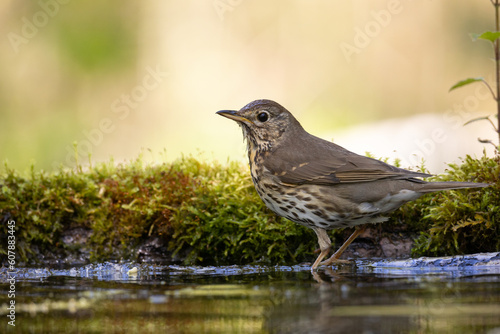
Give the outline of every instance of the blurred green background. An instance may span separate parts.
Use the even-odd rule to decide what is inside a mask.
[[[475,138],[496,138],[486,124],[473,124],[464,130],[462,124],[472,118],[495,113],[495,105],[479,84],[448,93],[450,86],[465,77],[480,76],[490,79],[493,74],[492,49],[486,42],[472,42],[469,33],[495,29],[491,1],[401,1],[253,0],[165,1],[161,0],[96,2],[76,0],[3,0],[0,5],[0,73],[0,158],[16,169],[27,170],[33,161],[36,168],[51,170],[61,165],[72,167],[75,162],[75,145],[79,162],[86,163],[90,153],[93,161],[133,159],[143,152],[146,160],[172,160],[183,154],[200,154],[208,159],[246,159],[241,134],[236,124],[213,114],[219,109],[238,109],[254,99],[265,98],[274,99],[292,111],[308,131],[361,153],[365,150],[379,156],[392,152],[408,165],[422,158],[432,161],[438,170],[444,163],[466,154],[478,154],[485,148]]]

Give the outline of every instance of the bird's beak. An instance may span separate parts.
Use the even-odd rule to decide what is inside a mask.
[[[225,117],[233,120],[239,122],[245,123],[249,125],[253,124],[250,120],[237,114],[237,111],[231,110],[221,110],[215,113]]]

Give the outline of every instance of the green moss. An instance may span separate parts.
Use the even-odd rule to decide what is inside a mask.
[[[164,240],[173,254],[182,254],[185,264],[232,264],[257,262],[270,263],[280,263],[301,261],[306,259],[315,246],[315,238],[311,232],[291,222],[275,216],[262,203],[253,188],[246,168],[233,162],[226,166],[201,162],[193,158],[184,158],[173,163],[156,166],[143,166],[140,159],[130,164],[115,166],[111,163],[98,165],[87,170],[62,170],[50,175],[32,170],[30,177],[23,177],[6,166],[1,179],[0,208],[0,218],[16,220],[16,250],[21,261],[33,263],[41,259],[57,256],[64,257],[76,250],[61,240],[66,231],[76,228],[82,228],[91,230],[89,239],[80,247],[89,250],[91,262],[116,258],[134,258],[138,246],[150,236],[158,236]],[[1,243],[0,254],[6,254],[6,243]]]
[[[242,263],[261,262],[271,264],[301,261],[313,250],[315,243],[313,233],[289,221],[278,217],[268,210],[258,197],[250,180],[247,168],[234,163],[225,168],[218,165],[206,165],[190,159],[182,161],[178,166],[181,170],[189,171],[189,175],[200,183],[195,198],[185,202],[174,215],[173,223],[175,252],[179,252],[183,249],[192,249],[188,256],[188,262],[205,263]]]
[[[415,256],[424,255],[452,255],[482,252],[500,251],[500,155],[490,159],[485,155],[478,159],[467,156],[461,165],[450,164],[449,169],[445,174],[434,177],[432,181],[469,181],[491,183],[490,187],[479,189],[444,191],[428,195],[413,203],[412,208],[413,212],[418,211],[419,220],[411,220],[421,233],[417,239],[413,252]]]
[[[313,260],[315,256],[312,252],[317,247],[315,235],[312,231],[275,215],[267,209],[254,190],[247,167],[233,162],[226,165],[204,162],[188,157],[169,164],[155,165],[143,165],[141,159],[116,167],[112,161],[86,169],[60,170],[52,174],[31,170],[30,176],[22,176],[6,165],[0,179],[0,220],[14,219],[16,223],[16,252],[20,261],[29,263],[83,254],[92,261],[98,261],[123,258],[135,260],[138,248],[152,236],[159,237],[167,247],[165,257],[181,259],[184,264],[216,265],[253,263],[274,264],[294,263]],[[414,255],[443,255],[500,250],[500,191],[499,186],[500,162],[498,157],[474,159],[467,157],[462,165],[450,165],[450,171],[434,180],[469,180],[494,183],[490,188],[443,192],[428,195],[406,205],[396,212],[385,226],[390,229],[395,224],[404,224],[409,232],[419,233],[414,250]],[[82,243],[69,243],[64,238],[74,229],[89,232]],[[1,242],[0,253],[5,256],[7,243]],[[5,241],[6,228],[1,235]]]

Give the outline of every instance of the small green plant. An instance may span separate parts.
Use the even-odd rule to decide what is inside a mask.
[[[498,145],[495,145],[493,141],[489,139],[484,139],[478,138],[479,142],[492,144],[496,148],[496,152],[499,153],[500,147],[500,40],[499,42],[500,34],[500,20],[499,16],[500,4],[500,0],[490,0],[495,10],[495,31],[487,31],[480,34],[476,33],[471,34],[473,41],[480,40],[488,41],[492,44],[494,52],[496,84],[496,94],[490,84],[482,77],[468,78],[460,81],[451,87],[450,91],[463,86],[476,82],[481,82],[487,86],[497,104],[497,112],[496,114],[497,122],[496,126],[490,117],[495,115],[484,116],[472,119],[465,123],[465,125],[481,120],[487,120],[492,126],[498,137]]]

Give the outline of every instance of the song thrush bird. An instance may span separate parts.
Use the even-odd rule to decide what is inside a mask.
[[[235,121],[241,126],[247,146],[252,180],[259,195],[269,209],[278,215],[313,229],[317,236],[321,252],[310,269],[314,270],[318,265],[329,265],[337,262],[341,254],[356,237],[363,232],[364,228],[357,228],[348,240],[328,260],[321,262],[328,253],[332,244],[325,230],[362,225],[369,223],[380,223],[388,220],[387,214],[395,210],[405,203],[416,199],[426,193],[444,190],[464,188],[485,187],[489,184],[466,182],[426,182],[421,179],[432,175],[402,169],[377,160],[353,153],[331,142],[321,139],[306,132],[290,112],[276,102],[269,100],[255,100],[238,111],[230,110],[221,110],[216,113]]]

